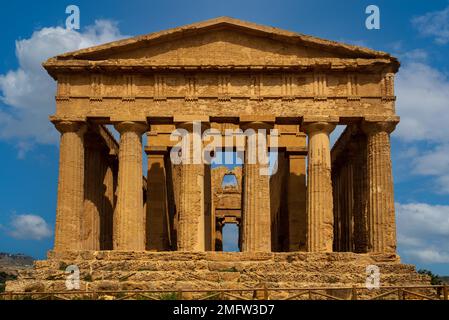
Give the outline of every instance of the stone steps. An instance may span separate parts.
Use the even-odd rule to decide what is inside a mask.
[[[48,260],[71,261],[134,261],[174,261],[195,262],[199,261],[244,262],[260,262],[264,261],[281,262],[286,262],[290,263],[295,262],[339,262],[346,263],[355,262],[359,264],[364,262],[369,263],[375,262],[379,263],[384,262],[399,262],[399,257],[394,254],[359,254],[347,252],[317,253],[300,252],[284,253],[266,253],[258,252],[254,253],[244,252],[159,252],[144,251],[146,252],[118,251],[79,251],[57,252],[50,251],[48,255]]]
[[[158,281],[124,281],[122,282],[110,280],[103,280],[90,282],[80,281],[80,291],[115,291],[146,290],[165,290],[169,291],[190,290],[202,290],[211,291],[221,289],[229,289],[236,290],[260,288],[261,286],[260,281],[248,281],[244,282],[226,281],[221,282],[193,280],[175,281],[160,280]],[[355,285],[363,287],[364,283],[342,282],[326,283],[321,281],[315,282],[292,281],[280,282],[276,282],[264,281],[265,286],[272,289],[279,288],[286,289],[290,288],[294,289],[303,288],[318,288],[322,287],[329,288],[340,288],[344,287],[349,288]],[[28,291],[46,291],[67,292],[65,280],[46,280],[42,281],[27,281],[20,283],[20,280],[8,289],[14,289],[14,287],[21,288],[25,285],[28,287]],[[423,278],[397,278],[394,282],[391,282],[387,285],[423,285]],[[19,290],[8,290],[11,291],[21,291]]]
[[[286,271],[309,272],[322,272],[324,269],[327,272],[346,272],[365,273],[367,264],[361,264],[338,262],[317,262],[313,263],[301,262],[294,262],[290,263],[286,262],[243,262],[237,261],[233,262],[197,261],[161,261],[141,260],[137,262],[131,261],[71,261],[67,260],[63,261],[45,261],[35,261],[35,270],[65,270],[66,265],[75,264],[82,270],[111,271],[175,271],[184,270],[203,271],[207,270],[228,272],[232,271],[239,272],[252,272],[256,271],[263,272],[281,272]],[[396,272],[394,273],[409,272],[415,271],[414,265],[384,263],[375,263],[383,273]]]
[[[80,279],[89,279],[90,281],[105,280],[130,281],[156,281],[160,280],[169,281],[177,281],[185,279],[189,280],[212,281],[218,282],[231,280],[234,281],[267,281],[271,282],[290,281],[314,282],[316,278],[324,282],[332,283],[344,280],[351,282],[364,282],[366,278],[365,272],[327,272],[298,272],[294,270],[275,272],[247,271],[218,271],[200,270],[156,271],[122,271],[80,270]],[[66,279],[67,275],[64,271],[56,270],[39,270],[33,271],[27,270],[20,273],[21,278],[32,278],[38,280],[59,280]],[[399,272],[391,273],[381,272],[381,279],[386,279],[408,277],[417,277],[417,274],[413,272]]]
[[[64,271],[68,265],[77,265],[80,271],[80,280],[81,290],[163,290],[198,289],[202,290],[256,288],[264,283],[270,288],[338,287],[364,286],[366,279],[366,266],[375,264],[381,269],[381,285],[421,285],[430,283],[427,278],[416,273],[414,266],[399,263],[397,255],[376,255],[345,253],[320,254],[314,253],[192,253],[168,252],[161,253],[145,252],[122,252],[104,251],[102,252],[74,252],[50,253],[47,261],[36,261],[34,270],[24,270],[19,275],[19,280],[8,282],[6,290],[11,291],[66,291],[65,282],[67,275]]]

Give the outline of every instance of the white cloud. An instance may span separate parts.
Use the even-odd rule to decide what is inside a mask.
[[[426,249],[413,250],[408,252],[408,254],[409,254],[417,260],[426,263],[449,263],[449,253],[447,252],[441,252],[441,249],[435,248],[424,248]]]
[[[401,117],[401,122],[394,133],[394,135],[407,142],[418,141],[449,142],[449,102],[449,81],[446,75],[441,72],[422,62],[406,61],[398,74],[396,84],[396,93],[398,97],[397,112]]]
[[[437,205],[433,205],[422,203],[418,203],[402,204],[396,203],[398,234],[398,247],[404,258],[408,259],[412,261],[416,260],[423,263],[449,263],[449,247],[447,244],[449,241],[449,206]]]
[[[407,161],[407,165],[411,165],[412,174],[433,177],[435,181],[435,193],[449,193],[449,80],[447,75],[427,64],[428,55],[424,50],[419,49],[410,51],[402,56],[404,63],[397,77],[396,86],[396,93],[398,98],[397,107],[397,112],[401,117],[401,121],[392,136],[398,138],[409,148],[414,149],[417,142],[425,142],[429,147],[409,157],[402,156],[402,160]]]
[[[412,19],[412,23],[418,30],[421,35],[430,37],[434,38],[435,42],[439,44],[447,44],[449,41],[449,7],[448,7],[440,11],[436,11],[427,13],[421,16],[416,17]]]
[[[417,156],[412,163],[414,173],[419,175],[423,175],[432,176],[435,178],[435,189],[437,193],[449,193],[449,144],[437,145],[434,149],[432,149],[427,151],[422,154]]]
[[[13,216],[8,233],[12,237],[17,239],[40,240],[52,236],[53,232],[51,228],[45,220],[41,217],[36,215],[28,214],[20,215]]]
[[[85,28],[83,32],[56,27],[44,28],[33,33],[30,38],[16,41],[16,55],[19,66],[17,70],[11,70],[0,76],[0,98],[7,108],[0,106],[0,139],[18,141],[19,157],[23,157],[28,145],[19,142],[32,141],[43,144],[51,144],[57,141],[58,134],[48,120],[48,116],[54,113],[55,105],[54,101],[55,83],[42,67],[42,63],[48,58],[62,53],[113,41],[124,37],[120,32],[115,23],[107,20],[97,20],[94,25]]]
[[[405,160],[409,162],[411,158],[412,159],[413,159],[419,156],[419,152],[420,152],[418,148],[414,146],[408,146],[403,150],[401,150],[399,154],[396,155],[396,158],[400,160]]]
[[[438,175],[444,172],[449,172],[449,145],[442,145],[429,152],[425,153],[415,160],[415,169],[418,174],[434,175]]]
[[[28,151],[29,151],[33,149],[33,145],[27,141],[18,141],[16,144],[17,154],[17,158],[20,159],[24,159]]]
[[[421,49],[414,49],[412,50],[408,50],[404,53],[399,56],[404,57],[402,58],[406,59],[417,62],[424,62],[428,60],[428,54],[425,50]]]

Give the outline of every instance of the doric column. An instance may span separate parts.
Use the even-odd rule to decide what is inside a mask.
[[[271,221],[270,198],[270,190],[269,185],[270,181],[270,177],[267,173],[268,165],[259,163],[261,159],[256,155],[263,153],[267,154],[268,151],[267,146],[266,135],[260,134],[256,134],[260,128],[266,130],[272,127],[268,123],[256,122],[252,122],[241,126],[245,130],[252,129],[255,133],[253,137],[247,134],[246,138],[243,172],[244,181],[243,190],[243,202],[242,229],[243,233],[242,242],[242,251],[247,252],[271,252]],[[253,139],[251,144],[249,139]],[[258,149],[263,148],[263,150]]]
[[[146,149],[148,162],[147,189],[147,220],[146,218],[147,239],[146,243],[147,250],[155,250],[160,251],[169,250],[170,246],[169,224],[167,200],[166,182],[166,175],[165,162],[167,154],[167,148],[154,148],[156,147]]]
[[[335,124],[324,122],[312,122],[303,124],[303,129],[308,135],[308,155],[307,200],[307,249],[311,252],[331,252],[333,244],[333,203],[331,173],[330,146],[329,135],[335,128]]]
[[[364,122],[362,127],[367,136],[367,167],[368,189],[367,193],[368,209],[368,251],[374,252],[396,253],[396,232],[394,203],[393,184],[390,143],[390,134],[396,126],[396,122]]]
[[[306,177],[305,173],[306,159],[305,155],[292,152],[288,152],[289,168],[287,196],[288,206],[288,230],[289,240],[288,238],[289,251],[304,251],[306,246]]]
[[[59,178],[58,187],[58,193],[54,251],[77,250],[82,250],[81,236],[82,224],[81,226],[84,203],[84,134],[86,130],[86,125],[80,122],[63,121],[55,123],[55,127],[61,133],[60,144]]]
[[[205,225],[207,205],[205,185],[209,184],[205,182],[205,178],[211,176],[206,174],[206,170],[210,170],[210,166],[203,164],[201,159],[198,159],[196,152],[200,155],[202,146],[201,137],[195,136],[197,132],[194,129],[194,125],[200,126],[200,132],[205,130],[204,123],[191,121],[177,123],[177,128],[186,130],[189,133],[184,138],[186,142],[181,152],[183,162],[179,166],[180,175],[179,202],[177,232],[177,249],[180,251],[205,251],[206,246]]]
[[[142,177],[143,177],[142,162],[142,135],[147,129],[147,125],[134,122],[123,122],[115,125],[116,130],[120,133],[119,166],[118,179],[118,191],[117,202],[113,220],[113,240],[114,250],[139,251],[145,250],[145,218],[143,210]]]

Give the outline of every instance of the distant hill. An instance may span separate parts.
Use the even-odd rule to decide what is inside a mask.
[[[22,254],[17,254],[1,253],[0,251],[0,268],[25,268],[32,267],[34,259],[32,257]]]
[[[439,276],[439,277],[443,283],[448,284],[449,284],[449,276]]]
[[[16,278],[19,270],[30,268],[33,266],[34,259],[32,257],[22,254],[18,254],[0,253],[0,292],[4,291],[5,282]]]

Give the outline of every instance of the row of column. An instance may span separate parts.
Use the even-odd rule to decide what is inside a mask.
[[[356,201],[359,207],[351,208],[345,208],[345,215],[337,216],[337,223],[345,225],[354,224],[355,236],[361,241],[352,246],[351,234],[339,235],[345,239],[345,251],[383,252],[396,253],[396,234],[391,157],[390,142],[390,133],[394,130],[396,123],[392,122],[364,122],[362,128],[366,135],[366,166],[359,164],[356,173],[345,167],[347,177],[353,177],[335,188],[347,188],[339,190],[350,196],[346,189],[354,188],[354,195],[357,199],[346,199],[345,203]],[[329,135],[335,129],[335,124],[324,122],[307,124],[303,127],[309,137],[308,151],[307,218],[307,251],[318,252],[333,252],[334,233],[333,190],[331,176],[331,165],[329,139]],[[366,213],[366,223],[363,216],[358,214],[355,220],[349,216],[350,212],[364,210],[360,207],[361,197],[365,197]],[[367,188],[363,187],[362,178],[366,177]],[[367,225],[364,230],[362,225]],[[352,157],[348,153],[347,158]]]
[[[59,178],[54,250],[58,251],[75,250],[96,250],[101,249],[101,243],[107,240],[98,239],[100,233],[99,231],[103,226],[98,223],[99,219],[93,217],[99,215],[99,205],[95,194],[105,191],[114,203],[112,190],[98,190],[103,183],[94,183],[103,175],[99,166],[101,162],[94,152],[89,152],[89,159],[85,160],[85,134],[88,126],[82,122],[62,121],[54,124],[61,134],[60,146]],[[108,249],[123,250],[145,250],[145,221],[142,191],[142,147],[141,136],[148,129],[146,125],[133,122],[124,122],[115,126],[121,135],[120,144],[117,192],[117,198],[113,215],[112,230],[112,246]],[[85,188],[92,189],[89,193],[93,198],[85,200]],[[86,168],[91,179],[85,181]],[[113,179],[110,170],[105,174],[108,178]]]
[[[113,218],[113,249],[142,251],[146,249],[146,223],[144,209],[142,193],[142,135],[147,129],[147,124],[132,122],[124,122],[114,125],[120,136],[117,200]],[[84,208],[84,193],[85,151],[84,136],[86,125],[80,122],[61,121],[54,124],[61,133],[58,197],[55,237],[55,250],[79,250],[87,247],[80,240]],[[367,194],[368,208],[367,218],[369,251],[378,252],[395,252],[395,235],[393,189],[391,167],[389,134],[395,127],[389,123],[366,123],[362,125],[367,135],[367,177],[369,186]],[[309,138],[308,145],[306,243],[306,250],[313,252],[332,252],[334,226],[329,136],[336,124],[325,122],[313,122],[302,125]],[[203,251],[207,249],[205,217],[211,206],[206,202],[207,172],[211,167],[201,164],[182,164],[180,177],[181,191],[178,210],[177,239],[177,249],[183,251]],[[271,251],[271,224],[269,176],[260,174],[264,165],[245,162],[244,171],[242,230],[242,251]],[[267,123],[254,122],[246,124],[245,128],[257,129],[270,127]],[[182,128],[192,131],[192,123],[183,123]],[[154,220],[155,226],[154,230],[167,227]],[[246,142],[245,159],[250,154]],[[257,139],[266,139],[266,136],[257,135]],[[258,146],[268,146],[266,141]],[[157,187],[152,184],[150,175],[149,186]],[[190,149],[194,147],[191,139]]]

